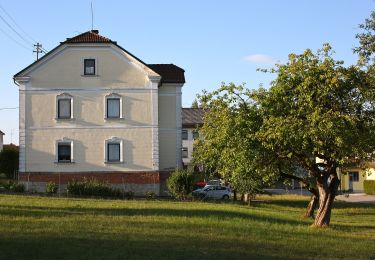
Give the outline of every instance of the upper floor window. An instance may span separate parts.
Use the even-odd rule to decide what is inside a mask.
[[[182,131],[182,140],[188,140],[188,130],[184,129]]]
[[[71,95],[64,93],[62,94],[57,96],[56,99],[56,118],[59,119],[68,119],[73,118],[73,112],[72,114],[73,108],[73,98]]]
[[[120,118],[122,118],[122,98],[120,95],[112,93],[112,94],[106,96],[105,100],[106,108],[105,107],[106,111],[105,117],[109,119]]]
[[[84,59],[84,75],[96,75],[96,60],[94,59]]]

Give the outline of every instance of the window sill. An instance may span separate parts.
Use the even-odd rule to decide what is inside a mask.
[[[125,162],[121,161],[105,161],[104,164],[122,164]]]
[[[81,77],[99,77],[99,75],[83,75],[85,74],[81,75]]]
[[[69,164],[73,164],[76,162],[74,161],[56,161],[53,163],[58,164],[63,164],[64,165]]]
[[[76,119],[74,118],[55,118],[56,121],[73,121]]]
[[[120,118],[104,118],[105,121],[111,121],[124,120],[124,118],[122,117],[118,117]]]

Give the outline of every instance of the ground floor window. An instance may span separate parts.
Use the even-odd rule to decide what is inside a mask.
[[[62,138],[64,139],[58,140],[56,142],[56,157],[55,161],[59,163],[69,163],[73,162],[73,141],[68,139],[69,138]]]
[[[182,158],[188,158],[188,148],[187,147],[183,147],[182,150]]]
[[[359,180],[359,173],[357,172],[349,172],[349,181],[354,182],[358,182]]]

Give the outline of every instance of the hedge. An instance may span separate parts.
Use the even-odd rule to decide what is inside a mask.
[[[371,195],[375,195],[375,180],[364,180],[364,190],[366,194]]]

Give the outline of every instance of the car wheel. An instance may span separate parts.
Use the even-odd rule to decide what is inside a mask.
[[[229,196],[228,195],[224,195],[223,198],[223,200],[228,200],[229,198]]]

